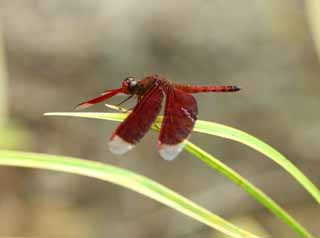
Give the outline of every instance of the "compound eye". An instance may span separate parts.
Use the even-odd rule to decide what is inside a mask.
[[[132,77],[127,77],[129,78],[125,78],[127,79],[125,80],[127,85],[130,87],[134,87],[137,83],[137,81]]]

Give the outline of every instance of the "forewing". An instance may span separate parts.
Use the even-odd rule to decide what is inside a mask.
[[[109,145],[110,150],[115,154],[123,154],[134,147],[150,128],[152,124],[155,120],[160,111],[162,102],[164,95],[162,89],[158,86],[160,85],[156,85],[147,91],[146,95],[142,97],[127,118],[121,123],[113,134],[110,140]]]
[[[161,126],[160,133],[158,141],[158,149],[160,154],[164,159],[169,160],[173,159],[180,153],[183,148],[184,144],[184,140],[188,138],[194,126],[197,116],[198,112],[197,103],[193,96],[178,89],[174,89],[173,87],[169,87],[166,92],[167,95],[165,107],[164,118]]]
[[[102,93],[102,95],[98,96],[87,101],[81,103],[75,108],[76,110],[81,109],[83,109],[94,105],[95,104],[99,103],[122,92],[122,88],[118,88],[120,89],[116,89],[108,90]]]

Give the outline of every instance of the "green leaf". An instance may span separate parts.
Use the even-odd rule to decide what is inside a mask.
[[[264,193],[258,188],[251,183],[229,167],[216,158],[206,152],[200,148],[188,141],[185,146],[185,148],[188,152],[192,154],[211,167],[215,169],[222,174],[239,186],[248,193],[260,203],[268,209],[290,227],[298,234],[304,237],[311,237],[311,234],[302,226],[291,216],[284,210],[274,201]]]
[[[197,120],[194,130],[195,132],[199,132],[217,136],[232,140],[237,141],[250,147],[260,152],[268,157],[278,164],[297,180],[314,198],[320,204],[320,191],[300,170],[285,157],[279,152],[264,142],[249,134],[234,128],[225,125],[201,120]],[[108,120],[117,121],[123,121],[127,117],[127,113],[84,113],[80,112],[76,113],[45,113],[45,115],[50,116],[68,116],[77,117],[92,118]],[[159,127],[162,120],[161,115],[157,119],[155,124]]]
[[[32,153],[0,150],[0,165],[43,169],[64,172],[86,176],[110,182],[127,188],[142,194],[168,206],[188,216],[224,233],[236,238],[241,238],[245,237],[252,238],[257,238],[257,236],[237,227],[218,216],[201,207],[173,191],[160,184],[145,177],[124,169],[101,163],[69,157]]]
[[[227,126],[215,123],[198,120],[195,126],[194,131],[210,134],[234,140],[247,145],[266,155],[279,164],[295,178],[312,194],[317,195],[319,191],[295,166],[276,150],[258,139],[244,132]],[[268,209],[295,231],[303,237],[311,237],[311,235],[293,218],[287,213],[276,203],[259,189],[246,180],[233,170],[212,156],[190,142],[187,142],[185,148],[189,152],[196,156],[211,167],[217,170],[225,176],[237,184]],[[126,118],[127,114],[121,113],[47,113],[44,115],[55,116],[67,116],[92,118],[117,121],[121,121]],[[158,129],[162,120],[162,117],[158,117],[153,128]]]
[[[234,128],[220,124],[206,121],[199,120],[196,125],[195,131],[218,136],[236,141],[246,145],[256,150],[265,155],[281,166],[284,169],[302,185],[314,198],[320,204],[320,191],[299,169],[284,156],[279,152],[264,142],[249,134]]]

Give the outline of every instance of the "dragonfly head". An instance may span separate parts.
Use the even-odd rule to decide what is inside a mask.
[[[124,92],[125,93],[130,94],[134,94],[138,85],[138,82],[132,77],[127,77],[123,82],[122,84],[122,88]]]

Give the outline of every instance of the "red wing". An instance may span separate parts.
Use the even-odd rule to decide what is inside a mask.
[[[122,88],[118,88],[120,89],[116,89],[106,90],[106,91],[102,93],[102,95],[91,99],[87,101],[81,103],[75,108],[76,110],[81,109],[82,109],[86,108],[103,101],[107,99],[116,95],[117,94],[122,92]]]
[[[181,151],[184,145],[183,141],[188,138],[194,126],[197,116],[198,112],[197,103],[193,96],[178,89],[174,89],[173,87],[169,87],[167,91],[167,95],[165,108],[164,117],[160,131],[158,142],[158,149],[160,154],[163,158],[167,160],[171,160],[175,158]]]
[[[123,154],[134,147],[134,146],[146,133],[149,129],[159,113],[161,108],[161,104],[164,96],[162,90],[159,85],[154,85],[151,89],[147,91],[146,95],[142,97],[127,118],[121,123],[113,134],[110,140],[109,145],[110,150],[115,154]]]

